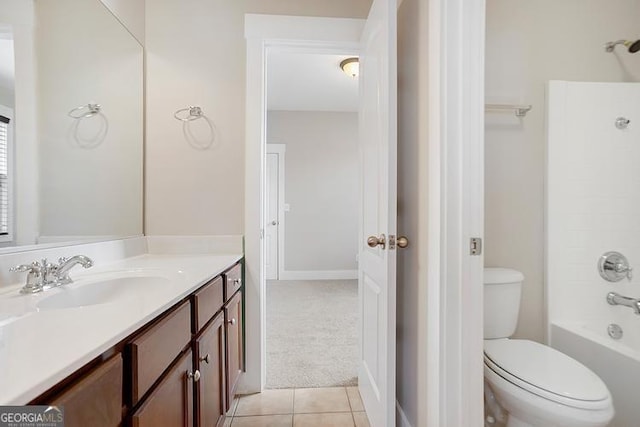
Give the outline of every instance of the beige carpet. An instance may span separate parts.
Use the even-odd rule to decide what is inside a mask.
[[[350,386],[357,384],[358,338],[357,332],[358,312],[357,281],[353,280],[331,281],[267,281],[266,388]]]

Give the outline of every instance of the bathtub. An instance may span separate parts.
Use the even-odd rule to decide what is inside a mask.
[[[578,323],[574,322],[551,322],[549,326],[549,337],[550,345],[584,364],[597,374],[606,384],[612,395],[616,414],[610,426],[615,427],[633,427],[640,426],[640,395],[639,391],[640,383],[640,317],[635,315],[631,312],[625,312],[614,322],[623,328],[623,337],[617,341],[608,335],[607,328],[612,320],[608,319]]]

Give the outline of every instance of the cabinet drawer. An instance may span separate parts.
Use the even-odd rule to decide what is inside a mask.
[[[222,276],[219,276],[199,290],[194,295],[194,313],[195,311],[194,333],[199,332],[209,320],[211,320],[214,316],[222,307],[224,303],[223,286],[223,280]]]
[[[132,427],[193,427],[193,380],[189,375],[192,371],[192,351],[187,351],[177,362],[175,366],[171,369],[156,388],[132,416],[131,423]]]
[[[191,338],[191,320],[190,303],[187,301],[165,316],[161,320],[130,343],[131,369],[132,404],[137,403],[175,358],[187,345]]]
[[[241,264],[237,264],[232,268],[224,273],[225,279],[225,294],[224,296],[226,302],[232,297],[235,292],[241,288],[242,284],[242,271]]]
[[[122,407],[123,362],[120,352],[110,359],[103,363],[49,402],[52,406],[64,406],[65,426],[70,427],[116,427],[121,425],[122,417]]]

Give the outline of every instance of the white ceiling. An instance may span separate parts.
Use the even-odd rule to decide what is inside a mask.
[[[15,78],[14,65],[14,55],[13,40],[4,38],[0,35],[0,87],[13,90]]]
[[[341,61],[353,55],[304,54],[300,53],[281,53],[271,52],[268,57],[267,64],[267,110],[296,111],[321,111],[354,112],[358,110],[358,79],[346,75],[339,66]]]

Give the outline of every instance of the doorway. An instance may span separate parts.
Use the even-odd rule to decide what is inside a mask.
[[[245,213],[245,275],[246,303],[247,371],[244,379],[250,391],[263,391],[266,377],[266,283],[264,272],[264,180],[266,140],[266,67],[268,55],[276,51],[308,51],[311,47],[316,53],[333,54],[349,51],[361,53],[362,76],[367,76],[359,98],[359,137],[360,165],[371,164],[379,167],[360,167],[358,251],[358,308],[359,328],[358,387],[372,425],[395,425],[395,346],[396,292],[395,288],[396,244],[396,103],[395,32],[397,3],[385,0],[374,0],[367,21],[350,19],[253,15],[245,15],[245,35],[247,39],[247,130]]]
[[[266,389],[357,386],[358,369],[358,289],[357,274],[359,193],[358,118],[359,95],[358,78],[341,71],[340,63],[356,56],[356,52],[317,52],[311,47],[305,51],[266,51],[266,126],[264,223],[265,227],[266,327]]]

